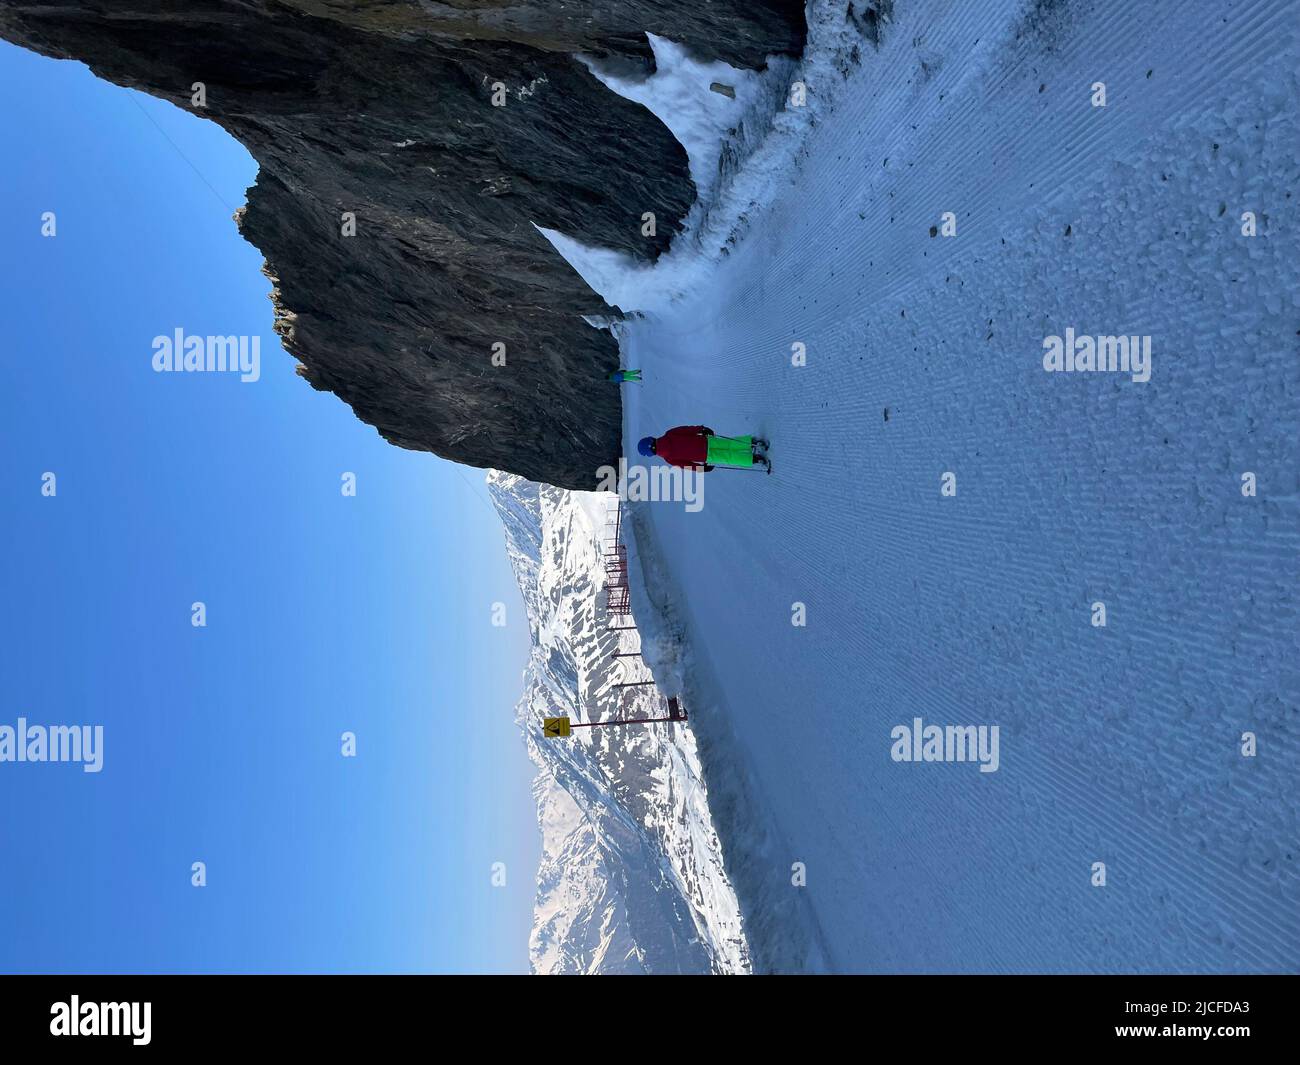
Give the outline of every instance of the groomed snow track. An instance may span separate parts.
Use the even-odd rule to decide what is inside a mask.
[[[811,133],[791,178],[703,288],[669,313],[655,312],[623,328],[624,365],[644,368],[645,384],[626,387],[626,453],[640,436],[686,422],[771,438],[775,476],[710,475],[700,514],[666,503],[639,504],[638,548],[671,599],[696,660],[688,694],[712,792],[747,778],[754,806],[726,808],[718,819],[759,965],[849,971],[1293,971],[1300,967],[1298,637],[1296,632],[1300,142],[1296,5],[1285,0],[1136,4],[1123,0],[1020,3],[899,0],[878,50],[866,41],[844,84],[809,86],[835,100]],[[927,724],[1000,726],[1000,769],[891,761],[891,729],[918,716]],[[1152,376],[1044,372],[1043,339],[1066,331],[1152,336]],[[794,904],[808,916],[802,930],[772,917]],[[947,211],[957,216],[957,236],[930,235]],[[1241,234],[1245,211],[1256,212],[1258,236]],[[793,343],[806,344],[807,366],[791,366]],[[807,887],[792,887],[792,864],[805,864]],[[1258,737],[1256,757],[1241,754],[1244,732]],[[1105,82],[1106,106],[1092,106],[1093,83]],[[794,603],[806,604],[807,626],[791,624]],[[1105,603],[1107,625],[1093,626],[1093,603]],[[956,496],[940,494],[944,473],[955,474]]]

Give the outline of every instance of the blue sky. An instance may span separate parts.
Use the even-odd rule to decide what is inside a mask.
[[[0,108],[4,390],[0,490],[5,498],[0,723],[103,724],[104,771],[87,775],[77,765],[0,763],[0,904],[9,916],[0,956],[3,971],[525,971],[539,839],[529,787],[533,771],[512,718],[528,647],[527,623],[480,472],[389,446],[333,395],[311,390],[277,344],[259,252],[241,239],[230,217],[257,173],[250,155],[218,127],[163,102],[95,80],[83,65],[46,59],[0,43]],[[261,336],[261,380],[242,384],[235,375],[153,373],[152,339],[180,327],[188,333]],[[191,862],[206,862],[208,886],[191,887]],[[341,757],[343,731],[357,733],[358,757]],[[207,627],[191,626],[192,602],[206,603]],[[41,236],[41,215],[56,212],[57,236]],[[492,863],[506,862],[506,887],[491,886]],[[342,473],[357,474],[356,498],[341,495]],[[57,496],[41,496],[44,472],[57,474]],[[491,626],[492,605],[506,603],[508,625]]]

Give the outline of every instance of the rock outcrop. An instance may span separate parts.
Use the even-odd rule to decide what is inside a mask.
[[[255,156],[261,170],[238,217],[244,236],[261,250],[275,287],[276,329],[312,386],[334,392],[393,444],[566,487],[594,488],[598,466],[615,461],[621,448],[619,391],[602,379],[619,358],[613,339],[581,318],[611,312],[534,228],[536,224],[650,260],[666,249],[694,197],[684,151],[654,115],[601,86],[576,57],[579,53],[651,71],[646,30],[685,43],[702,58],[759,68],[768,54],[798,52],[803,40],[802,5],[788,0],[573,0],[569,2],[470,0],[95,0],[74,4],[20,0],[0,6],[0,37],[50,56],[83,60],[99,77],[156,95],[221,124]],[[641,215],[656,213],[657,237],[641,236]],[[345,211],[355,216],[355,235],[345,236]],[[207,106],[194,106],[195,83],[201,83]]]

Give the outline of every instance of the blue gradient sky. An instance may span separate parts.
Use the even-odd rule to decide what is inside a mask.
[[[95,80],[81,63],[55,62],[0,43],[0,217],[4,300],[1,483],[4,513],[0,574],[0,723],[103,724],[106,764],[97,776],[72,765],[0,763],[0,969],[7,971],[525,971],[539,840],[529,786],[533,772],[512,719],[528,645],[527,623],[480,472],[389,446],[333,395],[312,391],[277,344],[259,252],[241,239],[230,217],[257,173],[251,156],[219,128],[163,102]],[[151,339],[179,327],[188,333],[261,335],[262,380],[243,384],[233,375],[153,373]],[[358,758],[340,756],[342,731],[358,733]],[[190,886],[192,861],[207,862],[208,887]],[[190,603],[207,603],[208,627],[191,627]],[[57,212],[58,236],[41,237],[41,212]],[[357,473],[357,498],[340,495],[342,472]],[[40,495],[44,471],[58,474],[57,498]],[[507,862],[507,887],[490,885],[494,861]],[[493,602],[507,603],[507,627],[490,625]]]

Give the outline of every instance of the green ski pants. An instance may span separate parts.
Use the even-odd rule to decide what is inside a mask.
[[[707,452],[707,464],[712,465],[724,465],[742,467],[749,467],[753,465],[753,436],[734,437],[715,436],[708,437]]]

